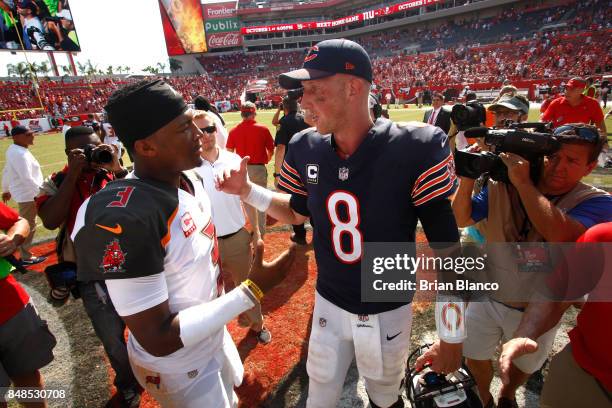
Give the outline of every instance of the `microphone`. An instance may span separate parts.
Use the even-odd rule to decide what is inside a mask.
[[[465,137],[472,138],[478,138],[485,137],[488,133],[489,129],[486,127],[474,127],[466,130],[464,132]]]

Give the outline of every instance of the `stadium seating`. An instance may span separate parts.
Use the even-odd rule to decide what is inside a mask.
[[[572,76],[599,75],[612,72],[612,56],[609,52],[609,39],[612,32],[612,9],[605,0],[593,0],[584,2],[571,1],[560,5],[507,9],[492,17],[448,22],[426,31],[422,28],[407,28],[366,35],[355,38],[372,54],[375,83],[378,89],[387,89],[408,100],[419,87],[442,90],[450,87],[461,88],[467,84],[476,89],[480,86],[495,86],[505,80],[526,83],[533,80],[560,81]],[[288,50],[201,56],[198,60],[207,73],[200,76],[172,76],[167,79],[188,101],[200,93],[213,101],[228,100],[234,103],[239,100],[247,82],[253,79],[268,79],[269,85],[260,95],[260,100],[277,102],[283,92],[275,86],[278,73],[301,66],[305,50]],[[52,81],[44,78],[38,82],[39,96],[29,81],[0,82],[0,111],[30,109],[42,106],[47,115],[60,116],[81,113],[100,112],[109,96],[119,86],[134,81],[123,77],[104,79],[78,78],[74,81]],[[40,116],[40,111],[29,110],[15,113],[0,113],[0,120],[22,119]],[[406,46],[419,45],[419,53],[407,53]]]

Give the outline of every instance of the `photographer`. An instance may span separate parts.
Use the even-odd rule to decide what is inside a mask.
[[[278,186],[279,179],[283,162],[286,154],[286,150],[292,137],[299,132],[310,127],[305,121],[303,114],[299,112],[299,105],[298,100],[289,96],[284,96],[282,103],[282,107],[285,115],[279,120],[279,124],[275,138],[275,167],[274,180],[275,186]],[[307,245],[306,232],[304,224],[293,225],[293,233],[291,236],[291,240],[301,245]]]
[[[68,10],[63,10],[54,17],[49,17],[45,19],[45,26],[49,34],[49,38],[53,41],[57,50],[68,51],[80,51],[78,40],[76,35],[75,28],[70,11]]]
[[[125,177],[128,171],[120,166],[116,149],[109,145],[102,144],[98,135],[90,127],[78,126],[69,129],[65,135],[65,151],[68,158],[67,166],[62,170],[52,175],[44,182],[36,201],[43,224],[48,229],[60,228],[56,241],[59,262],[76,264],[76,254],[73,243],[70,239],[78,210],[83,202],[103,188],[112,180]],[[117,313],[109,298],[107,289],[103,281],[76,282],[86,311],[91,321],[96,334],[101,341],[116,374],[115,385],[125,406],[138,406],[139,396],[139,389],[129,364],[124,335],[125,325]],[[52,287],[52,297],[58,300],[69,295],[68,288]]]
[[[45,7],[42,12],[38,4],[31,0],[22,0],[17,3],[17,13],[21,16],[20,20],[23,27],[24,36],[23,37],[26,49],[42,50],[47,51],[54,51],[55,49],[49,42],[46,37],[40,18],[48,16],[48,11]]]
[[[527,160],[515,153],[500,153],[499,157],[507,168],[508,183],[489,179],[485,188],[476,196],[471,197],[475,180],[460,176],[460,186],[453,202],[453,210],[459,226],[466,227],[486,218],[487,224],[484,233],[487,242],[573,242],[588,228],[596,224],[612,220],[612,196],[580,181],[596,167],[596,161],[605,140],[592,125],[572,124],[555,129],[554,135],[559,144],[558,150],[546,157],[537,182],[532,181],[533,168]],[[469,335],[464,344],[464,357],[478,384],[480,394],[485,406],[494,406],[489,387],[494,374],[491,360],[500,341],[512,339],[529,302],[502,302],[490,296],[489,300],[470,303],[467,309],[466,326]],[[500,390],[499,408],[516,406],[515,397],[516,389],[527,381],[528,377],[541,367],[551,349],[557,328],[553,327],[537,339],[539,351],[515,360],[510,368],[507,381]],[[489,268],[500,276],[518,276],[517,265],[510,262],[497,262],[489,257]],[[527,293],[529,288],[524,286],[512,288]]]

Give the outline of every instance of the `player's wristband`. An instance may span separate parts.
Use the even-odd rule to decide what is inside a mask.
[[[436,302],[435,313],[435,317],[437,332],[440,339],[447,343],[461,343],[466,339],[467,335],[465,325],[465,311],[466,307],[465,302],[461,298],[457,296],[438,294]]]
[[[220,330],[230,321],[240,314],[254,307],[256,304],[249,296],[246,292],[243,287],[236,287],[235,289],[209,302],[193,306],[179,311],[178,315],[180,331],[180,337],[184,346],[188,347],[198,344],[203,340],[210,336],[215,334]]]
[[[259,288],[259,286],[249,279],[247,279],[240,284],[244,286],[254,295],[254,296],[259,303],[264,296],[264,292]]]
[[[251,184],[251,190],[247,196],[243,201],[248,204],[254,207],[259,211],[263,212],[267,211],[270,206],[273,196],[273,192],[265,188],[255,184]]]

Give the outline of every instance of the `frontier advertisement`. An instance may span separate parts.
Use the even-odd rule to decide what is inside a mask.
[[[202,53],[207,51],[206,37],[204,29],[204,23],[202,13],[202,8],[199,0],[159,0],[162,22],[168,55],[172,56],[195,53]]]
[[[237,15],[236,2],[226,2],[224,3],[214,3],[202,4],[202,10],[204,18],[204,24],[207,40],[207,44],[209,49],[235,47],[242,45],[242,37],[240,33],[240,24]]]
[[[68,0],[17,1],[0,0],[0,50],[54,51],[79,52],[81,50]]]

